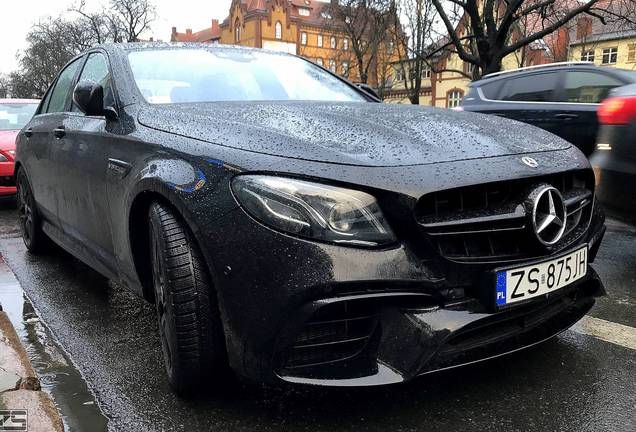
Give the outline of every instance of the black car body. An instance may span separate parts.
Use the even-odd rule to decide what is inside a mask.
[[[376,104],[352,85],[297,57],[256,50],[190,45],[133,44],[100,46],[73,60],[80,63],[69,79],[59,76],[67,92],[61,112],[51,112],[48,94],[36,115],[19,137],[17,154],[19,194],[25,241],[31,250],[41,237],[38,229],[91,266],[152,301],[159,299],[160,331],[169,307],[183,303],[181,294],[205,290],[223,341],[214,347],[237,373],[258,380],[342,386],[397,383],[430,372],[486,359],[538,343],[567,328],[584,315],[605,291],[593,268],[562,258],[563,280],[579,277],[575,284],[506,306],[505,284],[496,271],[558,258],[580,249],[592,263],[604,232],[603,218],[594,201],[594,174],[585,156],[570,144],[540,129],[491,116],[430,108]],[[207,56],[259,66],[263,56],[307,70],[312,79],[328,83],[353,101],[263,101],[169,102],[160,86],[143,79],[138,89],[130,59],[133,53],[165,53],[178,75],[188,62],[169,57],[194,51],[197,59]],[[78,76],[87,54],[107,57],[111,78],[108,110],[89,104],[102,88]],[[152,246],[161,222],[170,222],[165,236],[184,259],[200,253],[203,259],[194,265],[162,267],[164,248]],[[203,79],[201,91],[192,86],[170,91],[170,99],[197,97],[212,84]],[[562,230],[547,220],[544,234],[535,233],[539,212],[562,218]],[[178,390],[199,384],[195,375],[183,387],[173,375],[178,368],[167,358],[168,375]],[[185,280],[165,301],[166,275]],[[185,311],[193,320],[205,313],[206,300]],[[171,69],[150,62],[146,73]],[[203,331],[192,336],[195,343],[205,336]],[[202,371],[215,365],[201,364]]]
[[[603,104],[599,110],[599,120],[601,124],[597,140],[597,149],[591,158],[591,162],[597,174],[597,195],[602,204],[614,215],[622,219],[636,223],[636,193],[633,188],[636,180],[636,85],[628,85],[614,90]]]
[[[492,114],[531,124],[551,132],[572,143],[588,157],[594,150],[598,127],[596,112],[599,105],[613,88],[636,82],[636,72],[612,68],[595,66],[591,63],[579,62],[560,64],[551,64],[518,69],[488,75],[470,85],[470,90],[460,105],[466,111]]]

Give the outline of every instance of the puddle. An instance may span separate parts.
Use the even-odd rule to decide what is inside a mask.
[[[62,417],[66,431],[107,431],[107,419],[101,412],[94,397],[80,373],[73,365],[68,356],[57,344],[49,329],[39,318],[32,304],[24,292],[14,275],[0,256],[0,301],[3,309],[8,315],[28,354],[30,359],[40,378],[42,389],[52,397]]]

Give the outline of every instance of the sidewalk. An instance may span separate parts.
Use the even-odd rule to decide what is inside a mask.
[[[0,430],[24,431],[33,432],[60,432],[64,430],[62,420],[52,400],[41,388],[39,379],[29,360],[28,356],[21,344],[18,336],[6,313],[0,310]]]

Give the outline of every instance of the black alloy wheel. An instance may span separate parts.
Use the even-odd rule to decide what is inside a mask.
[[[203,258],[190,232],[176,215],[171,208],[160,203],[152,203],[149,213],[150,223],[149,229],[151,266],[153,278],[154,294],[162,348],[166,370],[170,384],[177,393],[185,394],[194,392],[209,382],[211,378],[220,378],[227,375],[227,363],[224,339],[216,301],[216,295]]]

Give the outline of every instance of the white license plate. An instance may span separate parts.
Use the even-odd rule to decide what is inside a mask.
[[[567,255],[547,261],[518,268],[504,270],[496,272],[496,304],[500,306],[507,305],[550,293],[560,289],[584,277],[587,272],[588,247],[586,246]]]

